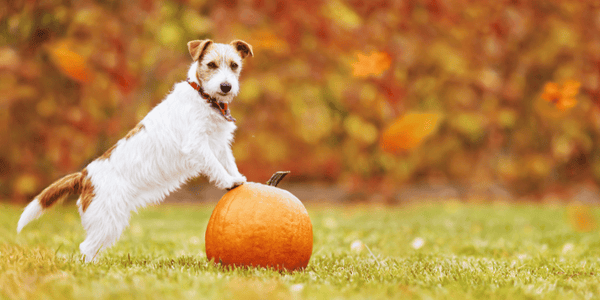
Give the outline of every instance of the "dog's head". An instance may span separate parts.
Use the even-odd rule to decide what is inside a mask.
[[[239,77],[242,67],[242,61],[249,56],[253,56],[252,47],[246,42],[239,40],[235,40],[228,44],[215,43],[210,40],[195,40],[188,42],[188,49],[196,67],[194,76],[195,76],[204,90],[204,92],[222,102],[231,102],[233,98],[239,93]]]

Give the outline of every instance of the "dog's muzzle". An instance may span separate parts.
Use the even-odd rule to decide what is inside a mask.
[[[189,80],[188,78],[187,82],[196,90],[203,99],[207,100],[211,107],[219,112],[227,121],[236,122],[236,119],[232,117],[228,108],[228,103],[219,101],[215,98],[211,97],[209,94],[205,93],[203,89],[200,85],[195,82]],[[227,92],[231,89],[231,84],[227,83],[221,84],[221,88],[224,92],[224,84],[228,84]]]

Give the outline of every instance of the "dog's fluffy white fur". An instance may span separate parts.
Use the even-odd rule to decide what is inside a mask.
[[[82,172],[67,176],[47,188],[26,207],[18,223],[17,231],[21,231],[26,224],[38,217],[61,196],[70,193],[81,193],[78,204],[83,226],[87,233],[86,239],[79,247],[87,262],[95,259],[98,252],[113,245],[128,225],[131,212],[150,204],[157,204],[192,177],[204,175],[219,188],[228,189],[244,183],[246,179],[238,170],[230,146],[236,126],[208,104],[188,82],[184,81],[176,84],[168,96],[145,116],[131,134],[120,140],[108,154],[93,161]],[[188,80],[198,83],[206,93],[220,101],[230,102],[239,90],[238,78],[243,58],[252,54],[251,46],[241,41],[235,41],[230,44],[216,44],[209,40],[189,42],[188,47],[194,60],[188,71]],[[231,85],[231,90],[224,94],[220,86],[225,82]]]

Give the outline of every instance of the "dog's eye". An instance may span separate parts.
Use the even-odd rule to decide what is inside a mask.
[[[207,65],[208,67],[212,69],[216,69],[217,67],[216,63],[214,62],[209,62]]]
[[[232,62],[230,66],[232,70],[236,70],[238,68],[238,64],[234,62]]]

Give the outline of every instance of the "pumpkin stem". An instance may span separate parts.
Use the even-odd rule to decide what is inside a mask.
[[[290,171],[279,171],[275,173],[274,173],[267,183],[267,185],[273,186],[276,187],[279,183],[286,175],[290,173]]]

